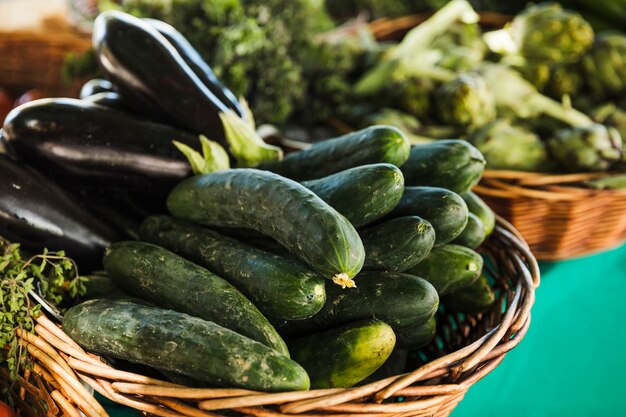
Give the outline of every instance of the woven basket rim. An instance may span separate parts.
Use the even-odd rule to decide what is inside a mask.
[[[448,354],[428,362],[412,372],[387,378],[357,387],[314,390],[301,392],[263,393],[240,389],[210,388],[204,389],[190,388],[144,376],[114,369],[98,356],[87,353],[44,315],[37,318],[36,335],[23,332],[21,341],[36,360],[34,371],[43,377],[57,393],[50,396],[65,414],[75,416],[80,409],[88,417],[107,417],[106,412],[82,386],[81,381],[112,401],[148,413],[168,417],[221,416],[213,410],[228,409],[244,414],[263,417],[299,414],[309,416],[388,416],[395,415],[428,416],[447,416],[463,397],[468,388],[498,366],[506,354],[522,340],[530,324],[530,311],[540,279],[538,263],[513,225],[498,217],[495,231],[482,250],[485,255],[495,261],[509,287],[502,299],[506,309],[498,302],[492,311],[499,311],[498,322],[489,323],[485,334],[477,335],[476,340]],[[404,402],[382,402],[386,399],[399,396],[406,397]],[[416,385],[420,380],[428,385]],[[61,392],[65,400],[57,398]]]

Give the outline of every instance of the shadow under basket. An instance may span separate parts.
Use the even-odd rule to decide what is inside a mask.
[[[482,181],[474,190],[494,211],[511,222],[524,238],[530,247],[533,254],[540,260],[560,260],[588,255],[614,248],[626,241],[626,190],[602,190],[586,188],[576,184],[589,180],[606,177],[607,173],[591,173],[560,175],[551,175],[510,171],[486,171]]]
[[[27,348],[35,367],[17,382],[11,393],[25,415],[43,415],[39,412],[45,409],[49,416],[79,416],[79,409],[88,417],[107,416],[106,412],[85,387],[83,383],[110,400],[147,413],[167,417],[240,415],[270,417],[296,414],[308,416],[448,416],[470,387],[499,365],[507,352],[519,344],[530,325],[530,311],[535,298],[535,290],[539,284],[539,272],[536,261],[525,243],[511,225],[499,217],[495,232],[480,249],[486,260],[486,272],[496,291],[497,299],[490,311],[476,315],[448,314],[440,310],[438,317],[438,332],[434,341],[416,355],[422,363],[409,364],[414,371],[355,387],[315,390],[300,392],[266,393],[238,389],[190,388],[138,374],[116,369],[97,356],[84,351],[55,324],[43,315],[38,318],[35,333],[21,333],[21,343]]]

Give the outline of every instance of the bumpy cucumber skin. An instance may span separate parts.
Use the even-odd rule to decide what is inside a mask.
[[[452,243],[467,247],[471,249],[476,249],[483,243],[486,238],[485,228],[480,218],[473,213],[469,212],[468,215],[468,221],[466,226],[460,235],[452,241]]]
[[[488,282],[487,278],[483,273],[472,285],[445,296],[443,300],[444,305],[447,311],[462,312],[472,314],[486,311],[492,306],[495,300],[495,294]]]
[[[359,320],[376,318],[390,325],[394,330],[406,327],[421,325],[427,321],[436,313],[439,302],[439,297],[434,287],[424,279],[404,273],[373,271],[366,271],[359,274],[357,281],[357,287],[352,289],[342,289],[335,285],[326,285],[327,300],[321,311],[309,319],[295,321],[273,320],[280,333],[289,336],[299,336],[309,334],[314,331],[321,331]]]
[[[81,298],[85,300],[104,298],[115,299],[126,298],[131,297],[126,293],[109,277],[105,275],[88,275],[85,283],[86,293]]]
[[[392,164],[372,164],[353,168],[316,180],[306,181],[301,184],[312,191],[336,210],[343,215],[356,227],[361,227],[382,217],[391,211],[399,201],[404,191],[404,179],[401,170]]]
[[[383,365],[370,376],[362,381],[359,385],[364,385],[373,382],[382,380],[392,376],[399,375],[405,372],[409,350],[401,349],[398,347],[397,334],[396,336],[396,346]]]
[[[261,164],[259,168],[268,170],[298,181],[315,179],[323,177],[351,168],[367,164],[388,163],[398,166],[402,165],[408,160],[410,149],[410,143],[404,134],[398,129],[391,126],[379,125],[346,134],[342,136],[316,143],[308,149],[286,155],[281,161],[270,162]]]
[[[324,277],[344,285],[353,286],[351,279],[361,270],[365,255],[363,245],[355,228],[341,215],[307,188],[291,180],[269,172],[253,169],[232,169],[193,177],[182,182],[172,190],[167,200],[167,208],[176,217],[209,226],[244,227],[258,231],[273,238]]]
[[[125,301],[103,299],[87,301],[68,310],[64,318],[63,329],[71,338],[88,351],[151,366],[157,369],[182,375],[220,386],[231,386],[266,391],[305,390],[309,389],[309,379],[304,369],[284,355],[260,343],[211,322],[173,311],[141,305]]]
[[[435,288],[440,296],[455,292],[469,286],[479,278],[482,272],[483,266],[483,259],[480,254],[468,248],[459,245],[449,244],[440,247],[434,248],[426,258],[415,266],[406,271],[407,272],[421,277],[431,283]]]
[[[480,218],[484,226],[486,236],[488,236],[492,233],[495,226],[495,215],[492,209],[477,195],[471,191],[466,191],[468,192],[462,194],[461,196],[466,203],[470,212],[474,214]]]
[[[269,253],[202,227],[193,225],[165,216],[152,216],[145,220],[140,229],[140,235],[142,239],[166,248],[204,267],[228,281],[248,297],[262,313],[290,320],[305,319],[318,312],[324,304],[326,297],[324,279],[303,265],[291,259]]]
[[[397,346],[402,349],[419,349],[430,344],[436,333],[436,321],[434,316],[429,321],[419,326],[414,326],[401,329],[396,332]]]
[[[418,216],[429,222],[435,230],[436,237],[435,242],[435,246],[443,245],[450,242],[462,233],[467,224],[468,218],[468,210],[467,206],[463,200],[458,194],[446,189],[435,187],[419,186],[421,187],[406,187],[403,195],[399,203],[386,218],[391,218],[405,216]]]
[[[392,352],[396,341],[395,334],[390,326],[379,320],[363,320],[321,333],[315,334],[288,342],[294,360],[306,370],[310,378],[312,389],[343,387],[350,387],[361,381],[373,373],[385,362]]]
[[[264,344],[285,355],[289,355],[286,345],[271,324],[245,296],[225,280],[209,271],[165,249],[149,243],[128,241],[116,243],[106,250],[103,262],[108,275],[124,290],[130,294],[154,303],[158,306],[175,310],[214,322]]]
[[[469,190],[479,182],[484,171],[486,161],[480,151],[468,142],[461,140],[453,139],[449,140],[441,140],[426,144],[414,146],[411,150],[409,158],[401,168],[407,185],[442,187],[458,193],[463,193]]]
[[[435,230],[428,222],[417,216],[407,216],[388,220],[378,224],[359,231],[365,248],[366,254],[364,270],[378,270],[402,272],[417,264],[429,254],[435,242]]]

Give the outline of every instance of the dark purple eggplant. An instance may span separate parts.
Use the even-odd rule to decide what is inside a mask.
[[[84,209],[56,184],[33,170],[12,160],[6,155],[0,154],[0,235],[12,242],[20,243],[26,251],[39,253],[45,248],[53,251],[64,250],[68,256],[75,260],[83,273],[100,268],[104,249],[119,238],[113,231]]]
[[[92,96],[99,93],[108,92],[115,92],[114,86],[110,81],[102,79],[91,79],[84,84],[81,89],[79,96],[82,99]]]
[[[156,107],[169,117],[177,126],[197,133],[201,133],[227,147],[227,143],[219,114],[229,108],[218,99],[198,77],[168,40],[149,24],[136,17],[117,11],[108,11],[99,15],[95,20],[93,32],[93,46],[102,69],[124,98],[132,97],[134,102]]]
[[[172,140],[180,141],[196,149],[200,148],[199,141],[196,135],[168,126],[137,118],[122,112],[76,99],[42,99],[22,105],[10,112],[5,121],[3,129],[4,141],[9,153],[16,159],[23,161],[57,182],[79,188],[92,187],[134,192],[138,191],[165,196],[173,186],[191,174],[190,166],[183,154],[172,144]]]
[[[100,92],[81,99],[84,101],[90,103],[104,106],[113,109],[121,111],[133,112],[128,106],[128,104],[124,100],[117,92]]]
[[[170,43],[199,78],[218,99],[241,117],[245,117],[245,113],[240,103],[231,90],[221,83],[209,65],[203,59],[197,51],[181,33],[172,26],[158,19],[142,19],[160,32]]]

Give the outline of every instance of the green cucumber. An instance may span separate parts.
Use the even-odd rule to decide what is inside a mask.
[[[468,214],[468,221],[466,226],[459,236],[454,239],[452,243],[467,247],[471,249],[476,249],[483,243],[486,238],[486,233],[484,225],[478,216],[470,212]]]
[[[282,354],[262,344],[214,323],[174,311],[141,305],[126,301],[101,299],[88,301],[68,310],[64,317],[63,330],[75,341],[87,351],[153,367],[164,372],[169,372],[200,380],[212,385],[237,387],[254,390],[271,391],[308,390],[310,384],[308,376],[302,367]]]
[[[303,185],[312,191],[336,210],[343,215],[356,227],[360,227],[380,218],[391,211],[399,201],[404,191],[404,181],[402,173],[396,166],[389,164],[372,164],[349,169],[320,179],[302,182]]]
[[[298,258],[302,260],[323,276],[342,286],[354,286],[352,279],[362,268],[365,255],[363,246],[357,231],[346,219],[307,188],[291,180],[269,172],[253,169],[231,169],[193,177],[182,182],[173,189],[167,198],[167,207],[174,216],[207,226],[242,227],[258,231],[276,240]]]
[[[111,278],[103,274],[96,274],[92,275],[86,276],[87,280],[85,283],[86,293],[80,297],[85,300],[104,298],[117,299],[130,297],[127,293],[122,290]]]
[[[295,320],[307,318],[318,312],[325,303],[325,294],[324,279],[303,265],[291,259],[269,253],[205,228],[185,223],[167,216],[152,216],[145,220],[140,229],[140,235],[143,240],[162,246],[206,268],[210,271],[227,280],[249,298],[262,313],[286,319]]]
[[[443,303],[447,311],[462,312],[472,314],[486,311],[492,306],[495,300],[495,294],[488,282],[487,277],[483,274],[471,285],[455,292],[447,295],[443,298]]]
[[[417,216],[407,216],[388,220],[360,231],[360,235],[365,248],[366,255],[364,265],[364,270],[380,270],[401,272],[415,265],[427,256],[433,247],[435,240],[435,232],[431,224]]]
[[[289,341],[289,348],[295,361],[301,365],[309,374],[312,389],[343,387],[350,387],[363,380],[377,370],[387,359],[393,351],[396,339],[394,332],[390,326],[379,320],[363,320],[320,333]]]
[[[326,285],[327,300],[322,310],[309,319],[295,321],[273,320],[280,332],[288,336],[299,336],[316,331],[326,330],[358,320],[375,318],[382,320],[391,326],[394,330],[423,324],[431,318],[437,310],[439,302],[439,297],[434,287],[424,279],[404,273],[372,271],[359,273],[356,289],[345,290],[335,285]]]
[[[482,272],[483,266],[483,259],[480,254],[468,248],[459,245],[449,244],[440,247],[434,248],[426,258],[415,266],[406,271],[407,272],[421,277],[431,283],[435,288],[440,296],[448,294],[469,286],[479,278]]]
[[[316,179],[351,168],[367,164],[388,163],[398,166],[403,165],[409,156],[410,146],[409,142],[405,135],[397,128],[385,125],[379,125],[346,134],[342,136],[315,143],[309,148],[305,150],[288,154],[280,161],[274,161],[261,164],[259,168],[268,170],[298,181]]]
[[[161,307],[175,310],[211,321],[265,344],[283,354],[288,355],[288,351],[284,342],[269,322],[249,300],[234,287],[222,278],[195,264],[165,249],[149,243],[128,241],[114,244],[105,251],[103,262],[108,275],[124,290],[131,295],[147,300]]]
[[[401,329],[396,332],[397,342],[397,347],[404,349],[419,349],[430,344],[436,333],[436,321],[434,316],[429,321],[421,325],[409,327]]]
[[[486,236],[488,236],[492,233],[495,226],[495,215],[492,209],[477,195],[473,191],[468,191],[460,195],[462,196],[467,205],[470,212],[478,216],[484,225]]]
[[[406,163],[401,167],[407,185],[431,186],[445,188],[458,193],[463,193],[468,191],[480,181],[486,164],[485,158],[477,148],[464,140],[441,140],[426,144],[414,146]]]
[[[405,372],[408,355],[408,350],[398,348],[398,344],[397,335],[396,336],[396,346],[383,365],[370,376],[362,381],[359,385],[365,385],[365,384],[381,380],[393,376],[399,375]]]
[[[421,186],[423,187],[405,187],[405,191],[403,196],[397,206],[392,211],[387,218],[391,218],[405,216],[418,216],[429,222],[435,230],[435,247],[450,242],[460,235],[467,225],[468,217],[468,210],[467,206],[461,197],[457,194],[449,190],[441,188]]]

